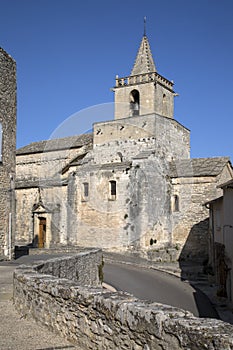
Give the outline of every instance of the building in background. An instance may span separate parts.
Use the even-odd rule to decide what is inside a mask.
[[[176,260],[197,259],[203,262],[208,259],[208,209],[202,205],[222,194],[218,185],[233,178],[231,163],[227,157],[195,159],[190,159],[190,131],[174,119],[174,96],[173,83],[158,73],[151,53],[148,38],[144,34],[130,75],[121,78],[117,76],[114,89],[115,101],[115,119],[93,124],[93,133],[60,139],[37,142],[21,148],[17,152],[16,207],[16,244],[31,244],[40,248],[47,248],[61,246],[96,246],[113,251],[133,251],[154,260]]]
[[[220,197],[206,204],[210,212],[210,220],[209,224],[210,232],[210,258],[209,263],[213,270],[215,278],[215,282],[218,286],[218,292],[219,296],[227,297],[232,303],[233,291],[233,221],[233,179],[219,186],[223,189],[223,196]]]

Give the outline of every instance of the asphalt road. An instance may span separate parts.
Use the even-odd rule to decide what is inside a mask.
[[[139,299],[148,300],[153,302],[157,302],[178,307],[191,312],[196,316],[201,317],[219,318],[216,311],[205,294],[198,289],[192,286],[187,282],[182,281],[176,277],[160,271],[151,269],[141,268],[135,266],[117,263],[109,263],[105,262],[104,271],[104,278],[105,282],[113,286],[118,290],[126,291],[132,294]],[[58,257],[65,254],[57,254],[55,255],[41,255],[23,256],[11,263],[13,265],[27,264],[37,260],[46,260],[50,258]]]
[[[187,282],[182,281],[176,277],[160,271],[151,269],[145,269],[129,265],[113,263],[115,264],[105,263],[104,272],[104,281],[117,289],[131,293],[137,298],[165,304],[181,308],[192,312],[195,316],[199,317],[220,318],[207,297],[200,290],[196,289]]]

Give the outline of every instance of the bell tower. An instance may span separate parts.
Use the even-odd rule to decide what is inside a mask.
[[[157,73],[156,67],[152,55],[148,39],[144,29],[144,34],[130,76],[120,78],[116,75],[116,82],[113,90],[115,94],[115,119],[119,119],[149,114],[158,114],[165,117],[173,118],[174,104],[174,98],[173,83]]]

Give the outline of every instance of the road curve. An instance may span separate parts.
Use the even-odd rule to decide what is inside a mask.
[[[219,318],[217,313],[208,299],[200,290],[195,288],[188,283],[180,280],[179,278],[157,270],[142,268],[130,265],[115,263],[105,263],[104,270],[104,281],[117,289],[131,293],[137,298],[165,304],[181,308],[192,312],[195,316],[200,317]]]

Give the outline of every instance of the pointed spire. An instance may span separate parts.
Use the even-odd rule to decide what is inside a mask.
[[[135,75],[153,72],[156,72],[156,69],[152,55],[148,39],[146,35],[146,18],[144,18],[144,35],[141,42],[137,55],[133,68],[130,75],[132,76]]]
[[[132,76],[135,75],[153,72],[157,71],[156,70],[156,69],[152,55],[150,48],[149,42],[147,37],[144,35],[141,42],[137,55],[133,68],[130,75]]]

